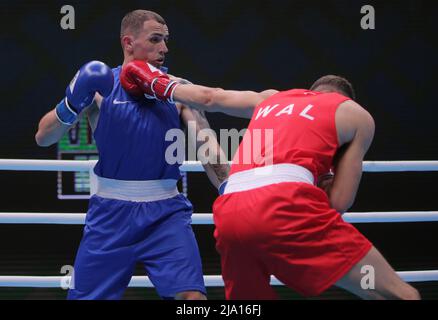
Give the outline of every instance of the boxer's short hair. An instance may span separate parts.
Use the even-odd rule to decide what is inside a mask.
[[[332,88],[346,96],[354,100],[355,98],[355,92],[353,87],[351,83],[345,78],[340,76],[334,75],[327,75],[320,78],[314,82],[310,89],[310,90],[314,91],[318,91],[317,88],[320,87]]]
[[[137,34],[138,32],[142,30],[145,21],[154,20],[161,24],[165,25],[166,23],[163,17],[156,13],[152,11],[144,10],[135,10],[126,14],[122,20],[121,25],[121,37],[125,36],[126,34],[131,33]]]

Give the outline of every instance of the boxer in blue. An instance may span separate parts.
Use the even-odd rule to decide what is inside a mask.
[[[56,107],[42,118],[35,138],[39,146],[48,146],[57,142],[70,127],[83,115],[87,114],[93,131],[99,153],[99,160],[94,170],[98,178],[97,193],[90,199],[83,236],[75,261],[74,272],[74,288],[68,292],[68,299],[120,299],[130,280],[137,262],[143,263],[147,274],[162,298],[191,299],[205,299],[206,295],[198,246],[191,225],[192,204],[177,190],[176,183],[180,178],[179,163],[171,164],[165,160],[166,148],[172,143],[165,139],[166,131],[180,127],[180,119],[186,124],[191,120],[196,120],[198,130],[208,127],[208,123],[202,113],[171,102],[135,96],[126,92],[120,84],[121,66],[111,69],[102,62],[93,61],[86,64],[77,72],[66,91],[66,96]],[[164,19],[152,11],[136,10],[124,16],[121,26],[121,42],[124,54],[124,65],[134,60],[143,60],[161,69],[167,52],[168,30]],[[212,183],[217,187],[227,178],[229,168],[227,164],[205,163],[204,168]],[[216,146],[217,159],[223,156],[222,150],[214,139]]]

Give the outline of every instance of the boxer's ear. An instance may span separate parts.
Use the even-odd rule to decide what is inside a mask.
[[[121,45],[124,51],[130,54],[134,53],[133,52],[133,44],[134,40],[132,36],[126,35],[121,37]]]

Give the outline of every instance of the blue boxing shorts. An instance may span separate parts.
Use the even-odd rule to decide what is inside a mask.
[[[176,293],[187,291],[198,291],[206,294],[202,271],[202,265],[198,247],[191,225],[192,205],[183,195],[179,193],[170,198],[153,201],[131,201],[107,198],[97,195],[91,196],[83,236],[77,254],[74,267],[73,288],[69,290],[68,299],[120,299],[129,283],[137,263],[143,263],[146,273],[161,297],[174,297]]]

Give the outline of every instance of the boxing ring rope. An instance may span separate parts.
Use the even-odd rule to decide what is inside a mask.
[[[0,170],[29,171],[88,171],[90,175],[90,191],[92,194],[96,187],[93,168],[98,160],[50,160],[16,159],[0,159]],[[438,211],[410,211],[402,212],[348,212],[343,215],[344,220],[351,223],[392,222],[415,222],[438,221]],[[13,212],[2,212],[0,216],[0,224],[72,224],[76,225],[85,224],[85,213],[35,213]],[[363,166],[363,172],[407,172],[438,171],[438,161],[364,161]],[[0,276],[0,287],[21,287],[60,288],[72,279],[68,276]],[[401,271],[397,272],[402,279],[408,282],[438,281],[438,270],[425,270],[423,271]],[[154,287],[147,276],[133,276],[128,287]],[[197,213],[192,216],[192,224],[213,224],[213,218],[211,213]],[[200,172],[205,171],[199,161],[185,161],[180,168],[181,171],[194,172]],[[205,284],[210,287],[224,287],[222,277],[218,275],[204,275]],[[271,285],[284,285],[277,279],[271,276]]]
[[[402,211],[400,212],[350,212],[343,214],[343,218],[346,222],[353,223],[375,223],[398,222],[427,222],[438,221],[438,211]],[[30,213],[18,212],[0,212],[0,224],[55,224],[78,225],[85,223],[85,213],[38,213],[34,212]],[[213,214],[209,213],[197,213],[192,215],[192,224],[200,225],[205,224],[213,224]]]
[[[97,161],[98,160],[45,160],[23,159],[0,159],[0,170],[31,171],[89,171],[93,168]],[[363,172],[403,172],[434,171],[438,171],[438,161],[363,161]],[[200,162],[198,161],[185,161],[180,168],[181,171],[196,172],[203,172],[204,170]]]
[[[64,283],[67,287],[71,280],[71,276],[0,276],[0,287],[27,287],[50,288],[61,288]],[[426,271],[408,271],[396,272],[404,281],[411,282],[421,282],[434,281],[438,280],[438,270],[430,270]],[[152,283],[147,276],[133,276],[128,286],[131,287],[145,287],[150,288],[154,287]],[[212,287],[223,287],[224,283],[221,276],[217,275],[208,275],[203,277],[207,286]],[[285,285],[280,281],[271,275],[270,285],[279,286]]]

